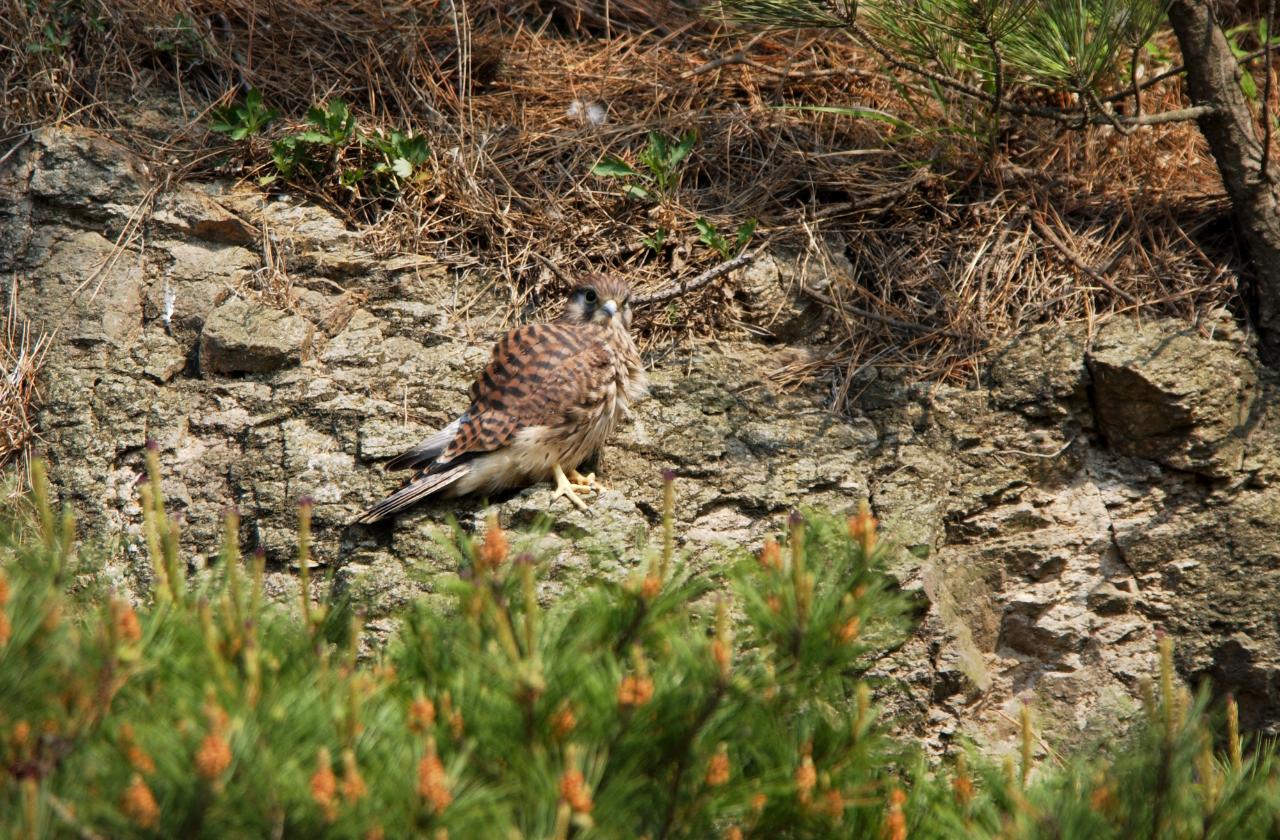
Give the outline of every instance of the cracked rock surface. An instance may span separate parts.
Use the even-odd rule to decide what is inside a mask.
[[[991,749],[1013,748],[1020,703],[1031,702],[1050,743],[1069,742],[1115,730],[1136,709],[1139,680],[1152,672],[1156,629],[1174,634],[1180,670],[1239,697],[1246,724],[1280,728],[1280,481],[1277,392],[1228,320],[1195,332],[1173,322],[1108,321],[1091,337],[1081,328],[1043,327],[993,353],[981,387],[908,385],[882,378],[868,382],[851,417],[826,411],[823,388],[780,392],[766,374],[794,359],[797,348],[735,340],[673,349],[651,359],[652,394],[610,444],[599,467],[605,489],[585,516],[538,486],[485,505],[475,500],[426,504],[390,525],[348,527],[352,515],[398,485],[379,465],[463,409],[468,385],[503,328],[498,300],[473,297],[483,284],[422,257],[374,259],[354,233],[317,207],[212,185],[181,185],[155,194],[147,167],[107,139],[78,129],[39,133],[0,173],[0,269],[22,278],[24,313],[58,335],[44,375],[45,398],[37,418],[59,492],[78,509],[83,536],[119,533],[106,553],[109,572],[123,589],[146,585],[136,491],[146,439],[160,444],[169,504],[184,520],[183,539],[200,564],[216,550],[221,511],[234,503],[242,512],[245,544],[266,550],[275,595],[293,592],[294,521],[299,497],[314,498],[316,554],[384,631],[398,605],[434,593],[455,564],[438,535],[448,513],[470,528],[495,511],[507,526],[533,529],[547,599],[591,575],[625,576],[657,537],[663,468],[679,474],[678,535],[700,573],[716,575],[731,551],[757,547],[797,504],[848,513],[866,496],[900,550],[892,570],[921,600],[919,627],[901,648],[878,664],[877,674],[901,690],[884,693],[900,726],[940,750],[957,735],[974,736]],[[288,294],[268,301],[251,290],[263,275],[263,230],[289,274]],[[787,273],[773,257],[748,279],[760,287]]]

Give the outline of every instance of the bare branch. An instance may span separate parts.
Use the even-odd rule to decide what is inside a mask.
[[[1168,79],[1185,73],[1186,69],[1185,65],[1179,64],[1157,74],[1141,82],[1138,86],[1138,91],[1144,91]],[[1241,65],[1245,65],[1254,60],[1280,48],[1280,42],[1274,42],[1268,47],[1262,47],[1240,57],[1237,62]],[[1101,98],[1101,102],[1108,103],[1118,101],[1133,94],[1134,89],[1130,88],[1113,93]]]
[[[759,255],[762,250],[758,248],[752,251],[745,251],[688,281],[652,294],[634,298],[632,302],[634,306],[659,304],[697,290],[718,278],[740,267],[751,264]]]
[[[569,275],[554,262],[548,258],[534,251],[528,252],[536,259],[544,264],[558,279],[567,284],[572,286],[575,282]]]
[[[1123,135],[1128,136],[1132,135],[1138,128],[1138,124],[1126,124],[1122,123],[1115,113],[1107,108],[1098,98],[1094,91],[1088,90],[1090,100],[1098,110],[1101,117],[1106,123],[1110,125]],[[1141,114],[1134,118],[1141,119]]]
[[[18,141],[18,142],[0,157],[0,165],[2,165],[31,139],[32,133],[27,131]]]
[[[1120,124],[1127,126],[1150,126],[1176,122],[1182,122],[1196,120],[1202,117],[1217,113],[1218,109],[1212,106],[1202,105],[1180,109],[1149,114],[1136,118],[1120,118]],[[1106,123],[1104,119],[1095,118],[1095,123]]]

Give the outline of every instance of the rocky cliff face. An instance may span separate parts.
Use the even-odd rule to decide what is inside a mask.
[[[546,509],[555,519],[538,541],[546,562],[546,597],[588,574],[625,574],[658,519],[663,468],[679,473],[678,533],[699,569],[713,575],[730,546],[756,546],[796,504],[849,511],[865,496],[902,549],[894,573],[921,598],[919,630],[878,670],[905,691],[885,692],[904,727],[940,747],[957,734],[974,735],[995,749],[1012,740],[1019,703],[1032,702],[1049,742],[1075,740],[1122,723],[1152,665],[1156,631],[1174,634],[1183,675],[1235,692],[1254,726],[1280,726],[1280,635],[1273,604],[1280,593],[1280,414],[1272,385],[1260,380],[1245,339],[1226,319],[1191,331],[1181,324],[1114,320],[1089,335],[1083,328],[1044,328],[995,352],[981,387],[903,385],[886,378],[864,380],[857,414],[840,418],[826,411],[821,390],[779,393],[763,375],[804,351],[743,341],[672,348],[651,358],[652,395],[606,453],[601,472],[608,489],[584,517],[539,486],[496,503],[505,524],[527,527]],[[78,508],[84,536],[119,533],[108,568],[123,589],[145,582],[148,571],[137,559],[140,519],[135,490],[146,439],[160,443],[170,503],[184,519],[184,538],[201,563],[215,550],[221,511],[234,503],[243,513],[246,543],[266,549],[277,594],[293,591],[292,558],[296,499],[314,497],[317,553],[385,632],[395,606],[432,590],[453,562],[433,536],[447,512],[469,525],[487,513],[478,501],[438,503],[376,528],[349,528],[351,515],[397,485],[378,463],[451,419],[500,330],[502,307],[477,284],[425,258],[374,259],[351,232],[319,208],[218,187],[155,183],[143,164],[106,139],[77,130],[50,130],[36,137],[1,172],[0,268],[22,278],[23,310],[56,334],[38,420],[60,492]]]

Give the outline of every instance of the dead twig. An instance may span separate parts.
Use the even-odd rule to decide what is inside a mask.
[[[1047,224],[1037,216],[1033,215],[1031,219],[1032,223],[1041,234],[1048,240],[1078,269],[1091,279],[1128,303],[1137,304],[1137,299],[1131,294],[1120,289],[1112,282],[1087,263],[1080,255],[1065,242],[1057,236]]]
[[[633,299],[633,306],[649,306],[659,304],[684,295],[701,288],[716,279],[736,269],[749,264],[758,257],[762,249],[758,248],[751,251],[746,251],[720,264],[690,280],[673,287]]]
[[[27,132],[7,151],[0,157],[0,167],[12,156],[18,151],[32,138],[32,132]]]
[[[681,74],[681,79],[689,79],[729,66],[744,66],[777,77],[792,80],[809,80],[838,77],[876,78],[876,73],[853,66],[808,70],[795,69],[791,70],[774,67],[748,55],[749,52],[768,32],[760,32],[741,49],[729,55],[709,61]]]
[[[747,53],[768,34],[767,30],[758,33],[753,37],[739,50],[727,56],[709,61],[691,70],[686,71],[680,75],[682,79],[686,79],[709,72],[718,68],[735,64],[742,64],[748,61]]]
[[[531,255],[549,269],[559,280],[567,285],[571,286],[575,284],[574,279],[554,262],[548,258],[534,251],[530,251]]]

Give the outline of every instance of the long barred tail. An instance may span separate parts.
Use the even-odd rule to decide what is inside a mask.
[[[421,500],[446,488],[464,476],[471,468],[471,464],[460,464],[438,473],[425,473],[417,476],[407,485],[366,510],[355,519],[354,523],[373,523],[399,512]]]

